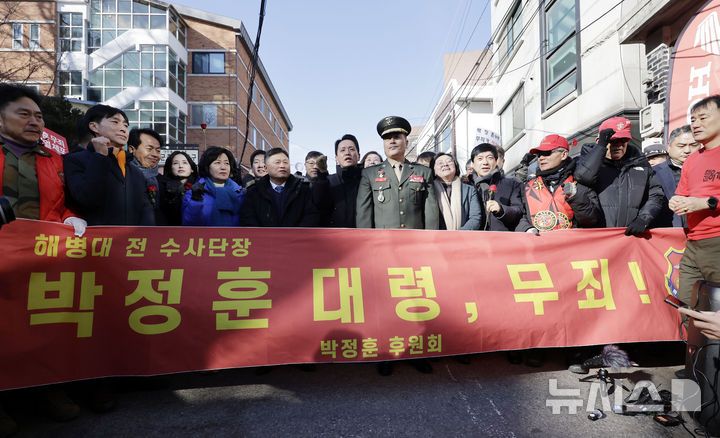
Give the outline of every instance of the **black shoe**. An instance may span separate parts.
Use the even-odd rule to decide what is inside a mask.
[[[379,375],[384,376],[388,376],[392,374],[393,370],[393,364],[390,362],[381,362],[377,364],[377,371]]]
[[[507,359],[510,364],[512,364],[517,365],[522,363],[522,354],[518,351],[508,351],[506,354]]]
[[[682,368],[674,372],[675,376],[680,379],[688,379],[689,377],[687,372],[685,368]]]
[[[545,356],[543,351],[536,349],[532,349],[527,351],[526,356],[525,365],[529,367],[536,368],[542,367],[545,360]]]
[[[431,374],[433,371],[433,369],[429,362],[425,359],[414,359],[409,361],[410,363],[415,369],[424,374]]]

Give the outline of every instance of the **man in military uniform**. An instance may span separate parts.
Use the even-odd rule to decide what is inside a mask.
[[[386,160],[380,164],[363,170],[358,191],[356,209],[356,223],[358,228],[376,228],[395,229],[399,228],[422,229],[439,229],[439,210],[432,183],[432,174],[430,169],[424,166],[411,163],[404,158],[408,143],[407,136],[411,129],[409,122],[403,118],[391,115],[381,120],[377,126],[377,132],[383,139]]]
[[[411,129],[409,122],[402,117],[390,116],[381,120],[377,126],[377,132],[383,139],[385,154],[387,159],[380,164],[363,169],[358,190],[356,208],[356,228],[415,229],[439,229],[439,211],[432,180],[432,173],[430,169],[422,165],[411,163],[404,158],[408,143],[407,136]],[[415,359],[408,362],[422,373],[432,373],[432,367],[426,359]],[[378,373],[384,376],[391,374],[393,369],[392,362],[379,362]]]

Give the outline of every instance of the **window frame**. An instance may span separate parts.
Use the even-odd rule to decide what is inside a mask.
[[[580,38],[581,34],[580,29],[579,0],[568,0],[574,2],[574,16],[575,29],[561,40],[557,42],[553,48],[549,51],[549,39],[547,34],[548,26],[548,12],[558,3],[567,0],[541,0],[540,38],[541,60],[542,111],[544,112],[561,102],[567,97],[575,93],[578,95],[582,93],[580,43]],[[557,54],[568,44],[572,45],[574,39],[575,59],[575,66],[567,71],[561,76],[555,79],[552,83],[548,83],[548,76],[547,69],[550,64],[550,59]],[[575,87],[570,91],[550,101],[550,94],[573,77],[575,78]]]
[[[23,49],[23,39],[24,27],[22,23],[12,23],[12,49]],[[16,35],[19,34],[19,37]]]
[[[500,119],[500,135],[503,148],[512,144],[514,140],[522,134],[525,129],[525,108],[524,83],[522,83],[509,98],[506,104],[499,112],[498,115]],[[506,138],[504,134],[503,125],[503,116],[509,109],[511,112],[511,123],[512,135]],[[522,115],[522,127],[518,129],[515,124],[516,109],[519,110]],[[519,105],[516,105],[516,99],[519,97],[523,98]]]
[[[36,50],[40,49],[40,24],[30,24],[29,41],[29,50]],[[33,33],[36,33],[35,37],[33,37]]]
[[[226,67],[225,60],[226,62],[225,52],[192,52],[192,69],[193,74],[226,74]],[[222,71],[212,71],[212,64],[211,59],[212,55],[222,55]],[[202,57],[203,55],[207,58],[200,62],[196,63],[196,57]],[[202,68],[203,71],[196,71],[196,65]]]
[[[190,104],[191,125],[195,126],[199,126],[204,123],[209,127],[218,127],[218,115],[217,117],[218,110],[218,104]],[[212,123],[208,122],[207,115],[207,110],[212,109],[210,108],[214,108],[214,120]],[[201,108],[202,114],[202,119],[198,122],[197,118],[194,113],[195,113],[197,107]]]

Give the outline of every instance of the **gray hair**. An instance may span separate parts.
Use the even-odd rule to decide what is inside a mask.
[[[669,145],[678,137],[683,134],[688,133],[692,134],[692,130],[690,125],[685,125],[675,129],[670,133],[667,144]]]

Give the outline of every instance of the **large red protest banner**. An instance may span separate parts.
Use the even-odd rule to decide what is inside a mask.
[[[0,269],[2,317],[0,321],[0,390],[102,376],[159,374],[195,370],[291,363],[371,361],[528,348],[680,339],[678,313],[662,301],[669,292],[684,245],[683,231],[676,229],[653,230],[651,239],[623,236],[623,229],[565,230],[540,235],[463,231],[132,227],[90,227],[83,238],[73,237],[71,226],[20,219],[0,228]]]
[[[668,103],[666,107],[666,128],[665,139],[674,129],[690,123],[690,117],[689,110],[695,103],[708,96],[720,93],[720,0],[711,0],[698,10],[691,20],[687,23],[676,42],[671,58],[670,71],[668,85]]]

